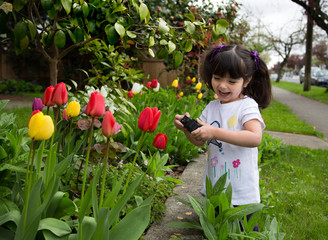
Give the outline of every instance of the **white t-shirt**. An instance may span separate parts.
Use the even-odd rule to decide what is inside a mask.
[[[206,175],[211,179],[213,186],[220,177],[227,172],[227,179],[226,188],[231,181],[232,187],[232,205],[242,205],[254,203],[260,203],[259,179],[258,164],[258,151],[257,147],[251,148],[238,146],[213,139],[207,142],[208,146],[208,159],[201,193],[206,195]],[[239,131],[244,129],[244,125],[248,120],[257,119],[261,122],[262,131],[265,127],[263,120],[257,104],[252,98],[245,96],[243,99],[229,103],[221,104],[219,99],[209,103],[201,114],[200,119],[204,122],[213,126],[234,131]]]

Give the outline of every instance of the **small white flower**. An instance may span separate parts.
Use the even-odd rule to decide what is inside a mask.
[[[148,165],[148,161],[146,159],[144,162],[145,163],[143,164],[147,166]]]
[[[134,83],[132,87],[132,90],[133,94],[137,94],[140,93],[141,89],[142,91],[143,85],[138,83]]]

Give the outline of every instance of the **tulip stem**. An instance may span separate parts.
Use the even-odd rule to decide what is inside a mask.
[[[110,142],[110,138],[107,138],[107,140],[106,151],[104,160],[103,165],[104,166],[102,174],[102,182],[101,187],[100,198],[99,209],[101,209],[103,204],[104,193],[106,180],[106,173],[108,161],[109,150]]]
[[[127,180],[123,191],[123,196],[125,192],[129,183],[130,178],[134,167],[135,165],[136,160],[140,151],[142,143],[144,139],[145,135],[146,132],[144,130],[143,133],[138,143],[137,150],[132,164],[130,168]]]
[[[88,163],[90,154],[91,144],[92,139],[93,135],[94,121],[94,117],[92,117],[91,129],[88,142],[89,142],[88,147],[86,158],[85,167],[84,171],[83,180],[81,196],[81,203],[83,203],[84,192],[85,190],[86,179]]]
[[[25,190],[24,208],[23,225],[23,232],[25,231],[26,219],[27,218],[28,202],[31,186],[32,182],[33,168],[34,158],[35,154],[34,139],[32,139],[30,152],[29,155],[27,170],[26,171]],[[31,151],[32,153],[32,158],[30,158],[31,156]]]

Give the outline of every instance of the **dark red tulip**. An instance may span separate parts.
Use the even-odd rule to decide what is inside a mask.
[[[153,79],[153,81],[152,81],[150,86],[152,87],[150,88],[157,88],[158,82],[158,80],[157,79]]]
[[[159,133],[158,133],[155,138],[153,142],[153,144],[156,148],[160,149],[164,149],[166,147],[167,141],[167,136],[165,134]]]
[[[131,89],[128,93],[128,97],[131,98],[135,97],[134,96],[134,95],[132,91]]]
[[[56,104],[59,105],[63,105],[67,103],[68,99],[67,89],[65,84],[62,82],[56,85],[53,92],[51,101]]]
[[[49,86],[44,92],[42,100],[43,104],[48,107],[56,105],[54,104],[56,103],[54,103],[51,101],[53,92],[54,91],[54,87],[53,86]]]
[[[150,107],[146,107],[141,113],[139,117],[138,124],[139,129],[141,129],[143,131],[148,131],[152,125],[153,121],[153,112],[151,108]]]

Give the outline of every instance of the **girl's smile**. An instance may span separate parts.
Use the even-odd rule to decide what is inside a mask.
[[[223,103],[228,103],[239,100],[239,99],[243,98],[243,94],[242,93],[243,89],[247,86],[248,82],[244,82],[243,78],[234,79],[230,78],[230,76],[227,72],[226,76],[222,77],[215,75],[212,76],[212,81],[211,81],[213,89],[218,96],[222,104]]]

